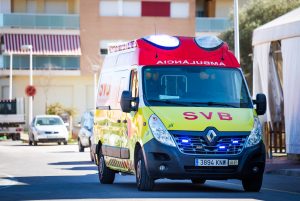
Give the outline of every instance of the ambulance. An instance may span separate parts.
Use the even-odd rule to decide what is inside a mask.
[[[142,191],[153,191],[155,181],[162,178],[191,180],[193,184],[202,185],[208,180],[219,180],[236,179],[241,180],[244,190],[255,192],[260,191],[262,183],[265,164],[265,148],[262,138],[262,127],[257,115],[263,115],[266,110],[266,98],[264,94],[257,94],[254,101],[251,97],[243,73],[237,60],[226,43],[214,36],[192,37],[177,37],[165,35],[152,35],[125,43],[109,46],[109,53],[105,58],[99,78],[96,109],[94,119],[94,139],[92,150],[99,173],[99,179],[102,184],[113,184],[116,172],[125,175],[131,174],[136,176],[137,188]]]

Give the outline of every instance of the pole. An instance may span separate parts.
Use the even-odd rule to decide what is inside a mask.
[[[240,61],[240,54],[239,37],[239,17],[238,12],[239,14],[238,4],[238,0],[234,0],[234,43],[235,55],[239,63]]]
[[[96,110],[97,98],[97,72],[99,71],[100,67],[99,65],[95,64],[92,65],[92,70],[94,74],[94,103],[93,108],[94,106],[93,110]]]
[[[10,57],[10,69],[9,84],[9,98],[11,101],[12,97],[12,75],[13,61],[13,55],[11,52]]]
[[[94,71],[94,108],[92,109],[96,110],[97,95],[97,73],[98,72]]]
[[[32,87],[33,83],[33,76],[32,61],[32,47],[30,44],[29,48],[30,54],[30,74],[29,79],[30,83],[29,83]],[[29,96],[29,122],[28,124],[29,126],[32,121],[33,115],[33,97],[31,96]]]

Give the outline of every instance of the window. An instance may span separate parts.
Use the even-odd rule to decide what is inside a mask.
[[[170,15],[170,2],[151,1],[150,1],[142,1],[142,16],[152,16],[169,17]]]
[[[36,0],[27,0],[26,3],[26,12],[29,13],[36,13],[37,11],[37,9]]]
[[[120,15],[118,5],[119,4],[117,0],[101,0],[99,4],[99,11],[100,16],[118,16]]]
[[[207,67],[200,67],[192,66],[194,67],[181,66],[155,67],[147,66],[143,68],[143,86],[145,103],[155,106],[188,106],[195,107],[199,106],[204,107],[225,107],[252,108],[252,104],[241,72],[239,69]]]
[[[101,0],[99,3],[99,15],[102,16],[121,16],[136,17],[141,16],[141,2],[139,1],[132,1],[114,0]]]
[[[132,93],[132,97],[136,98],[137,96],[138,98],[138,84],[137,71],[131,71],[131,77],[130,90]]]
[[[130,88],[130,92],[131,90],[132,96],[133,98],[137,98],[138,96],[138,81],[137,72],[136,70],[132,70],[131,73]],[[132,103],[131,103],[133,108],[137,107],[137,103],[136,101],[132,101]]]
[[[56,14],[66,14],[68,13],[68,9],[67,2],[66,0],[46,0],[45,3],[45,13]]]
[[[42,126],[57,125],[63,125],[63,123],[61,119],[60,118],[52,117],[39,117],[41,118],[37,118],[36,123],[37,126]]]
[[[176,3],[172,2],[171,5],[171,17],[174,18],[188,18],[189,16],[189,3],[185,2],[187,3]]]
[[[141,2],[137,1],[124,1],[123,4],[123,16],[136,17],[142,16],[141,15]]]

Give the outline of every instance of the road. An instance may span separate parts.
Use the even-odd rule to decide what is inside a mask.
[[[36,147],[27,145],[20,142],[6,141],[0,141],[0,201],[29,200],[95,200],[110,199],[110,201],[117,200],[162,200],[166,201],[173,200],[218,200],[222,201],[227,200],[268,200],[275,201],[300,200],[300,177],[283,176],[275,175],[265,175],[262,190],[258,193],[245,193],[239,180],[218,181],[209,181],[203,185],[193,185],[190,181],[172,180],[157,180],[154,192],[139,192],[135,186],[135,176],[116,176],[115,184],[111,185],[104,185],[99,183],[96,166],[89,161],[89,152],[79,153],[76,145],[68,145],[42,144]]]

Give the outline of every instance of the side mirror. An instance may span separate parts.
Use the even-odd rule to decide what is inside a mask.
[[[131,97],[131,92],[129,91],[123,91],[121,97],[121,99],[120,103],[122,111],[128,113],[132,111],[131,101],[132,102],[134,100],[132,96]]]
[[[256,100],[254,100],[254,102],[256,105],[256,109],[257,115],[264,115],[266,111],[266,96],[263,94],[257,94],[256,96]]]

